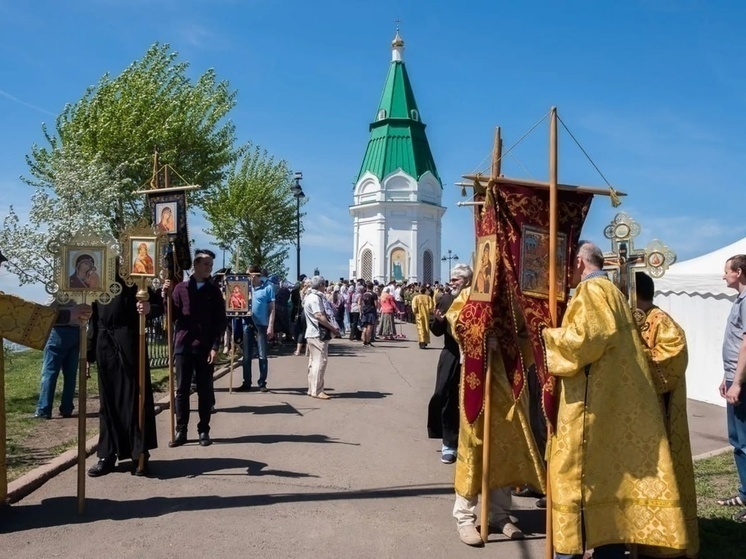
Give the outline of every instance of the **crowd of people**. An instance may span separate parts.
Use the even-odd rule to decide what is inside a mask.
[[[490,441],[509,451],[492,461],[487,484],[489,495],[480,495],[486,426],[466,424],[463,412],[464,371],[459,319],[472,287],[473,273],[469,265],[456,265],[444,286],[345,280],[330,283],[318,274],[291,284],[251,265],[251,315],[228,323],[225,297],[213,272],[214,253],[198,249],[190,279],[150,291],[148,301],[137,300],[135,289],[122,283],[121,293],[111,304],[59,309],[54,335],[47,341],[37,417],[50,418],[56,378],[61,369],[66,378],[60,411],[64,417],[72,414],[74,321],[92,312],[87,361],[97,363],[100,401],[98,462],[88,471],[92,478],[110,473],[117,460],[132,460],[134,474],[147,475],[149,451],[157,446],[150,375],[142,388],[137,381],[137,317],[163,314],[165,297],[172,297],[175,338],[176,392],[176,435],[169,447],[187,443],[190,393],[194,382],[198,396],[198,442],[203,446],[210,445],[210,416],[214,408],[213,371],[226,330],[243,346],[243,382],[238,391],[253,390],[252,360],[259,360],[258,391],[269,391],[268,343],[294,344],[294,355],[308,357],[308,396],[322,400],[330,399],[323,387],[330,340],[344,336],[365,346],[403,336],[394,319],[409,320],[417,326],[419,348],[427,348],[431,334],[445,338],[435,374],[435,389],[427,411],[428,436],[441,440],[441,462],[456,465],[454,516],[461,541],[471,546],[483,545],[475,511],[479,498],[489,498],[489,525],[514,540],[524,536],[510,515],[512,490],[519,481],[538,495],[552,491],[554,548],[558,559],[577,559],[593,547],[596,559],[621,559],[628,544],[637,544],[644,557],[696,557],[699,548],[692,460],[686,413],[685,374],[688,350],[684,333],[671,317],[653,304],[654,281],[642,272],[636,275],[637,299],[645,320],[636,323],[627,300],[603,272],[604,256],[596,245],[582,240],[572,265],[572,296],[560,326],[541,330],[548,371],[556,380],[558,392],[557,426],[548,438],[529,421],[529,403],[512,399],[505,374],[493,374]],[[741,388],[746,379],[746,255],[736,255],[725,262],[724,281],[739,293],[727,324],[723,347],[724,375],[720,390],[727,403],[728,432],[739,477],[738,492],[718,500],[722,506],[739,508],[733,520],[746,523],[746,415]],[[486,336],[487,359],[498,368],[500,349],[494,336]],[[137,420],[139,391],[144,390],[146,412],[142,425]]]

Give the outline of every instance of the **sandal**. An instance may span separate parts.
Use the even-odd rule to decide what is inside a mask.
[[[717,504],[721,506],[735,506],[746,507],[746,502],[742,499],[740,495],[735,495],[735,496],[723,499],[717,500]]]
[[[736,522],[741,523],[746,523],[746,509],[743,509],[743,510],[733,515],[732,519]]]

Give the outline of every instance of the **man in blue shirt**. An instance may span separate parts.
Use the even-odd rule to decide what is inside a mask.
[[[246,319],[244,329],[243,352],[243,384],[235,390],[247,392],[251,390],[252,382],[252,376],[251,367],[254,350],[256,347],[259,363],[259,375],[258,384],[260,391],[267,392],[268,359],[267,352],[267,341],[273,334],[275,315],[275,294],[272,285],[267,279],[267,273],[256,266],[250,266],[248,271],[252,279],[252,315]]]

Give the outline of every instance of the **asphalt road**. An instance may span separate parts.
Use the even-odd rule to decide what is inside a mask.
[[[382,342],[369,349],[342,339],[333,341],[326,379],[330,400],[322,401],[306,396],[306,358],[289,355],[270,359],[269,393],[228,393],[228,375],[216,382],[217,411],[212,420],[213,446],[201,448],[196,441],[196,399],[193,408],[189,445],[169,450],[169,413],[157,416],[160,448],[152,452],[150,478],[130,476],[128,462],[118,466],[118,471],[97,479],[86,478],[86,511],[78,516],[76,502],[76,468],[68,469],[0,515],[0,556],[14,559],[127,557],[150,558],[232,557],[315,558],[348,556],[358,558],[407,557],[450,558],[486,556],[527,559],[544,557],[544,512],[533,507],[535,499],[514,499],[515,515],[528,537],[524,542],[509,542],[501,535],[493,535],[485,550],[476,550],[460,543],[452,516],[454,467],[440,463],[440,441],[426,439],[426,407],[433,388],[440,341],[435,338],[432,349],[418,350],[414,328],[405,324],[406,341]],[[723,409],[695,403],[691,414],[694,455],[726,446]],[[240,384],[241,368],[234,372],[234,386]]]

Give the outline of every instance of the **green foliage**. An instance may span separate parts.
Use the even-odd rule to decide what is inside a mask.
[[[177,53],[169,53],[169,46],[156,43],[150,47],[141,60],[134,62],[116,78],[106,74],[75,103],[66,105],[56,120],[56,135],[43,126],[47,146],[34,145],[26,158],[32,177],[22,179],[37,190],[33,197],[29,224],[24,224],[12,208],[5,221],[0,241],[9,260],[8,268],[19,276],[21,283],[49,282],[52,272],[51,261],[46,249],[47,244],[60,230],[75,231],[83,225],[89,228],[105,230],[118,237],[121,231],[145,215],[144,196],[134,193],[148,184],[153,174],[152,155],[157,147],[161,158],[190,182],[213,188],[223,180],[228,166],[237,158],[234,151],[235,127],[226,117],[235,104],[235,95],[226,81],[219,81],[211,68],[193,82],[187,75],[188,63],[177,61]]]
[[[248,143],[241,151],[239,159],[232,167],[225,185],[216,185],[200,190],[199,203],[212,226],[208,233],[214,235],[221,244],[229,245],[239,253],[239,270],[243,271],[245,263],[257,265],[284,276],[287,272],[284,263],[289,251],[289,244],[295,241],[297,202],[291,190],[292,183],[290,169],[284,160],[276,162],[265,150]]]
[[[234,159],[235,127],[226,117],[235,104],[235,95],[226,81],[218,81],[214,69],[209,69],[193,83],[187,76],[188,62],[177,62],[178,53],[169,53],[169,45],[156,43],[149,48],[142,60],[134,62],[115,79],[105,74],[95,86],[89,87],[77,103],[67,105],[56,120],[57,138],[43,130],[51,148],[33,146],[27,160],[36,185],[54,187],[52,167],[56,149],[73,142],[87,161],[99,156],[103,164],[110,169],[121,168],[122,176],[129,181],[124,202],[129,203],[135,189],[147,184],[152,174],[152,153],[157,148],[161,158],[189,180],[207,187],[215,185],[223,179],[225,169]]]
[[[141,209],[121,205],[121,193],[127,182],[114,170],[107,169],[98,155],[86,161],[74,144],[58,148],[49,168],[54,185],[54,190],[38,186],[32,197],[32,204],[29,214],[29,223],[24,223],[11,205],[0,232],[0,245],[9,259],[8,268],[19,277],[21,284],[36,283],[46,283],[52,280],[53,267],[51,254],[46,250],[47,243],[63,231],[74,231],[84,228],[92,232],[116,234],[118,225],[115,212],[111,212],[111,208],[120,207],[119,215],[123,215],[128,222],[132,222],[141,215]]]

